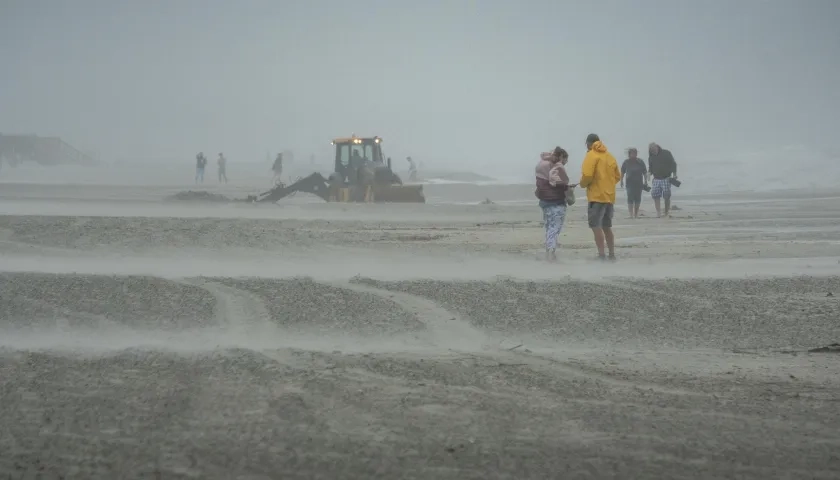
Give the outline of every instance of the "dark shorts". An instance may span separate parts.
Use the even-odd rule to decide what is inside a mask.
[[[613,204],[596,202],[588,202],[588,223],[590,228],[612,228],[612,221],[614,210]]]
[[[642,193],[643,189],[641,185],[636,186],[634,185],[627,185],[625,191],[626,191],[628,204],[632,205],[641,203]]]

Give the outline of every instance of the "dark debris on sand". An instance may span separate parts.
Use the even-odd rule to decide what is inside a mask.
[[[177,192],[176,194],[166,197],[166,201],[185,201],[208,202],[214,202],[218,203],[227,202],[231,202],[231,199],[221,194],[216,194],[205,191],[190,191]]]
[[[810,353],[840,353],[840,343],[833,343],[825,347],[814,348],[807,351]]]

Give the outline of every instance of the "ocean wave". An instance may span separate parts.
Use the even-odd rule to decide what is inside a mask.
[[[730,154],[717,155],[714,162],[681,162],[679,167],[680,179],[685,181],[681,189],[693,192],[773,191],[795,189],[813,189],[834,187],[840,184],[840,170],[837,166],[839,159],[834,155],[802,146],[789,146],[770,150],[756,150]]]

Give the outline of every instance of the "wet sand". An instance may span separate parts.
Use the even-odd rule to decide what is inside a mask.
[[[557,266],[540,264],[541,215],[534,205],[326,205],[299,198],[282,205],[187,205],[162,202],[163,189],[137,190],[135,198],[114,203],[112,189],[64,186],[60,196],[15,197],[6,189],[0,211],[0,477],[21,478],[324,478],[534,479],[555,478],[837,478],[840,474],[840,354],[807,351],[840,341],[840,192],[678,197],[674,218],[629,220],[617,209],[618,264],[596,264],[582,206],[571,207]],[[455,201],[494,196],[489,189]]]

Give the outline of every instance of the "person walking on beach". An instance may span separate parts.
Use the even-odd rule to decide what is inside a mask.
[[[630,218],[638,218],[642,194],[642,191],[647,182],[647,168],[644,161],[638,158],[637,153],[637,149],[632,147],[628,149],[628,158],[622,163],[621,170],[622,179],[620,185],[626,189],[628,207]]]
[[[670,151],[663,149],[656,143],[650,143],[649,147],[648,170],[652,177],[651,186],[651,197],[653,198],[658,218],[662,216],[660,201],[664,198],[664,216],[669,217],[671,198],[671,179],[677,180],[677,165],[673,156]]]
[[[203,183],[204,179],[204,173],[207,161],[205,156],[201,151],[196,157],[196,171],[195,184]]]
[[[409,181],[413,181],[412,182],[417,180],[417,167],[415,163],[410,156],[406,158],[406,159],[409,164]]]
[[[283,159],[282,153],[278,153],[272,167],[273,175],[273,181],[274,185],[278,185],[278,184],[282,183]]]
[[[583,162],[580,186],[586,188],[588,204],[588,223],[593,232],[599,260],[615,260],[614,243],[614,236],[612,231],[616,186],[621,180],[621,173],[615,159],[602,142],[597,134],[591,133],[586,137],[586,146],[588,150]],[[605,256],[605,242],[608,252],[610,257]]]
[[[226,159],[223,154],[224,153],[219,153],[219,156],[217,160],[218,171],[218,175],[219,183],[222,183],[222,179],[224,179],[224,183],[228,183],[228,179],[226,175]]]
[[[536,177],[536,187],[535,194],[539,201],[539,205],[542,210],[545,228],[545,239],[546,261],[553,262],[557,261],[556,254],[557,241],[565,220],[567,204],[566,197],[567,190],[576,186],[570,185],[568,176],[565,170],[565,165],[568,160],[568,153],[560,147],[556,147],[553,152],[543,152],[535,169]]]

